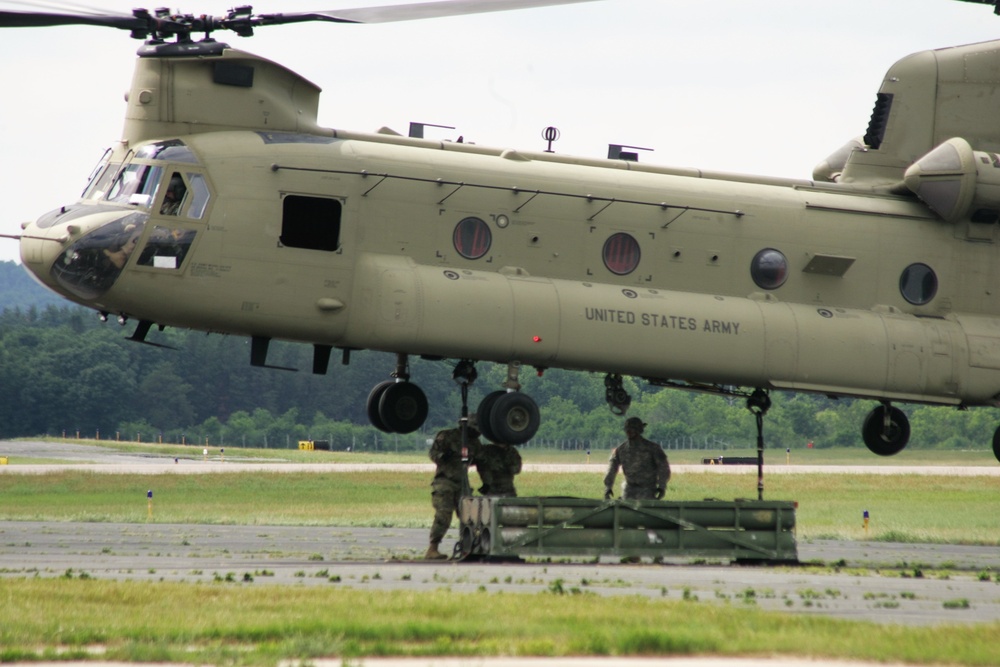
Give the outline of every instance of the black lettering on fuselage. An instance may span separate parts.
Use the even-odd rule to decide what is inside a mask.
[[[588,321],[628,325],[640,324],[645,327],[695,332],[699,331],[698,319],[693,317],[646,312],[638,314],[632,311],[610,308],[585,307],[584,311],[585,317]],[[740,322],[727,320],[704,319],[700,328],[703,333],[729,335],[739,335]]]

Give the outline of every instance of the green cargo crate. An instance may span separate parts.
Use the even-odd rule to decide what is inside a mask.
[[[495,558],[567,556],[594,557],[604,556],[670,558],[715,558],[733,561],[797,562],[795,531],[795,503],[790,501],[712,500],[682,502],[650,500],[602,500],[560,497],[531,497],[517,498],[465,497],[460,508],[461,528],[459,550],[464,557]]]

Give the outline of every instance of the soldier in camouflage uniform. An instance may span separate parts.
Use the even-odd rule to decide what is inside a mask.
[[[452,516],[457,514],[463,490],[467,485],[467,471],[462,454],[462,431],[461,427],[444,430],[437,433],[429,452],[430,459],[437,465],[432,485],[432,502],[435,512],[435,516],[430,532],[430,543],[424,559],[448,559],[447,555],[440,552],[438,548],[451,524]],[[473,462],[478,456],[481,445],[473,416],[468,422],[466,443],[468,448],[467,459]]]
[[[610,457],[607,475],[604,480],[605,490],[605,499],[611,499],[613,495],[613,486],[619,467],[623,472],[625,479],[623,498],[628,499],[662,499],[671,474],[667,456],[660,445],[642,437],[646,424],[636,417],[629,417],[625,423],[625,430],[628,440],[614,449]]]
[[[522,460],[517,448],[512,445],[500,443],[488,443],[481,448],[475,460],[476,467],[483,484],[478,490],[483,496],[508,497],[516,497],[517,493],[514,484],[514,476],[520,473],[522,468]]]

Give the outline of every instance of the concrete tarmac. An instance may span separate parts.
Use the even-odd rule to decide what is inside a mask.
[[[814,540],[798,544],[801,566],[768,567],[686,562],[623,564],[614,559],[520,563],[426,562],[421,559],[427,543],[426,529],[295,526],[17,522],[0,522],[0,577],[67,575],[143,581],[238,582],[247,585],[309,585],[375,589],[450,590],[458,592],[504,592],[583,591],[604,596],[640,595],[655,598],[742,605],[799,614],[831,616],[875,623],[927,625],[1000,621],[1000,548]],[[458,536],[453,529],[444,544],[449,547]]]

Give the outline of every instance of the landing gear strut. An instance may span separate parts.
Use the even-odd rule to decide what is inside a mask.
[[[900,452],[907,445],[910,435],[910,426],[907,416],[899,409],[891,406],[888,402],[884,402],[869,413],[863,423],[862,430],[863,440],[870,451],[879,456],[891,456]],[[996,438],[994,438],[994,446],[996,449]]]
[[[519,374],[520,362],[510,362],[508,366],[507,379],[504,384],[506,389],[492,392],[481,401],[477,411],[478,427],[482,434],[491,441],[515,445],[523,444],[531,439],[536,433],[540,424],[540,413],[537,405],[531,397],[520,393]]]
[[[409,382],[409,372],[407,354],[398,354],[396,368],[391,376],[395,379],[385,381],[375,386],[369,394],[367,402],[367,413],[371,424],[385,433],[410,433],[416,431],[424,422],[428,414],[428,403],[424,392],[416,385]]]

